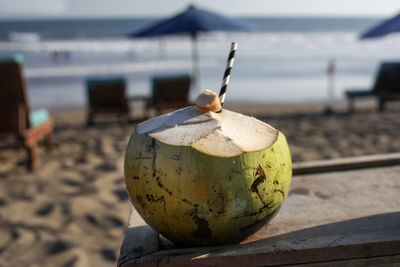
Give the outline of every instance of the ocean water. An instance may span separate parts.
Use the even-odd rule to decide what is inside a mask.
[[[303,103],[328,101],[327,65],[330,60],[334,60],[336,67],[334,79],[334,100],[343,99],[343,92],[349,88],[369,88],[373,82],[375,73],[381,61],[400,59],[400,38],[395,35],[375,40],[361,41],[357,38],[361,32],[378,22],[380,18],[253,18],[249,20],[259,27],[256,31],[249,33],[229,33],[217,32],[200,35],[198,45],[200,57],[200,77],[198,87],[192,89],[192,98],[202,89],[208,88],[218,91],[221,84],[230,42],[235,40],[239,44],[226,101],[236,102],[273,103]],[[25,71],[28,83],[31,106],[38,107],[84,106],[86,101],[85,86],[85,78],[92,76],[124,76],[128,82],[128,95],[149,94],[151,77],[158,74],[192,73],[191,52],[192,44],[189,38],[184,36],[155,39],[128,39],[126,35],[152,22],[155,19],[134,19],[98,20],[16,21],[0,21],[0,55],[22,53],[25,58]]]

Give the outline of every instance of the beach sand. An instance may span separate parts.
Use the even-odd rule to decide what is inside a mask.
[[[0,266],[115,266],[128,218],[130,205],[123,178],[123,163],[124,151],[135,124],[103,123],[90,128],[84,126],[84,109],[52,111],[52,116],[56,124],[53,151],[47,155],[43,147],[40,151],[41,167],[34,173],[27,172],[24,165],[26,156],[23,150],[0,151]],[[338,103],[339,114],[323,115],[321,105],[252,106],[245,104],[227,105],[226,108],[255,116],[268,122],[286,134],[291,149],[294,161],[304,161],[400,151],[400,122],[398,115],[399,109],[396,105],[389,107],[388,111],[379,114],[368,105],[352,115],[345,115],[344,110],[344,103]]]

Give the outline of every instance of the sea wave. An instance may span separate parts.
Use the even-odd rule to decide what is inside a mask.
[[[28,68],[25,71],[26,77],[30,79],[35,78],[46,78],[84,76],[98,75],[127,74],[163,70],[168,69],[172,71],[175,71],[191,69],[192,63],[186,60],[168,60],[166,61],[156,61],[150,62],[128,63],[108,64],[77,66],[50,67]],[[210,60],[201,62],[203,67],[215,66],[217,62]]]
[[[345,55],[364,55],[369,52],[369,57],[376,55],[380,57],[386,54],[391,55],[389,51],[397,47],[400,37],[395,35],[378,41],[359,41],[357,32],[320,32],[302,33],[298,32],[256,33],[216,33],[200,35],[197,46],[202,57],[225,57],[230,41],[234,40],[239,43],[239,53],[246,55],[261,55],[266,54],[298,56],[304,55],[308,57],[320,54],[330,54],[338,56]],[[53,53],[59,51],[66,51],[70,53],[127,53],[138,58],[150,58],[162,52],[171,57],[189,57],[193,48],[189,37],[180,36],[156,39],[138,39],[116,38],[92,39],[46,40],[41,40],[37,42],[22,42],[0,41],[0,54],[19,52],[27,54],[34,54]]]
[[[171,37],[154,39],[139,39],[117,38],[95,39],[77,39],[55,40],[39,40],[35,42],[7,41],[0,41],[0,52],[18,51],[25,52],[50,52],[59,50],[97,52],[130,51],[135,50],[149,50],[158,49],[163,46],[170,50],[190,49],[190,38],[186,36],[175,36]],[[357,33],[341,32],[330,33],[324,32],[301,33],[297,32],[262,33],[225,33],[217,32],[200,35],[198,40],[199,48],[209,50],[215,48],[219,48],[224,45],[223,49],[229,40],[235,40],[245,47],[256,47],[260,45],[267,45],[272,46],[280,44],[290,45],[297,44],[307,44],[311,43],[318,44],[337,44],[339,40],[341,44],[357,42]]]

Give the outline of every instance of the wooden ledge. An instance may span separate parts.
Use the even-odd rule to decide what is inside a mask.
[[[325,160],[315,161],[302,162],[298,162],[293,164],[293,175],[300,175],[320,173],[327,172],[339,171],[360,169],[367,168],[389,166],[396,165],[400,164],[400,153],[391,153],[387,154],[380,154],[361,156],[345,158]]]
[[[325,173],[299,176],[294,177],[288,198],[280,211],[274,219],[240,244],[215,247],[178,248],[164,242],[163,237],[145,223],[136,210],[132,209],[129,221],[129,227],[122,245],[118,266],[123,267],[152,266],[271,266],[339,266],[343,267],[362,266],[400,266],[400,198],[398,198],[400,165],[396,166],[351,171],[350,168],[365,168],[392,165],[399,162],[400,154],[389,154],[295,164],[295,171],[314,173],[325,170]],[[341,172],[345,168],[350,171]]]

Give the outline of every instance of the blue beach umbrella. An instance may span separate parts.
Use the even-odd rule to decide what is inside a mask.
[[[252,25],[236,19],[228,18],[222,15],[206,10],[198,8],[191,4],[187,9],[180,13],[159,21],[154,24],[139,31],[129,35],[131,37],[138,37],[142,38],[151,37],[158,37],[170,35],[190,35],[192,42],[192,57],[194,82],[198,87],[199,65],[197,41],[198,34],[202,32],[219,31],[249,31],[255,28]]]
[[[373,38],[381,37],[395,32],[400,32],[400,14],[396,15],[396,16],[379,23],[375,26],[365,32],[361,34],[360,38],[362,39]]]

